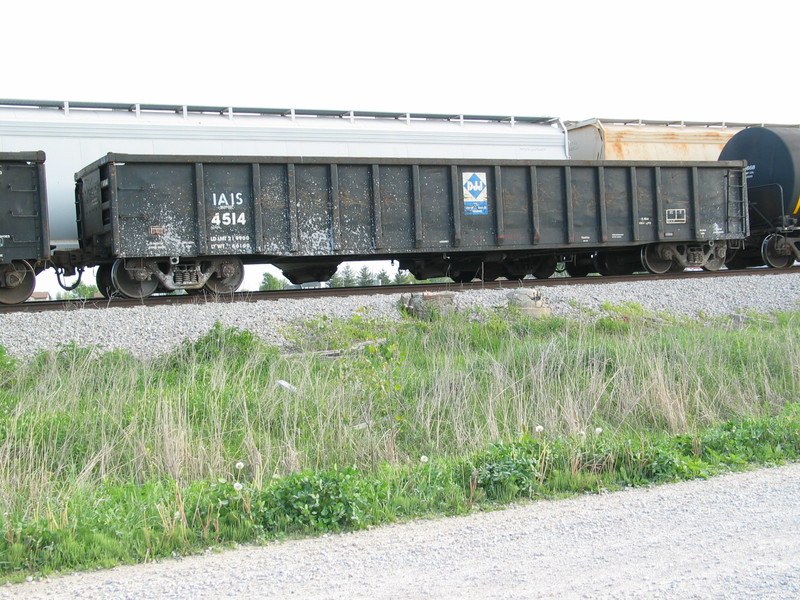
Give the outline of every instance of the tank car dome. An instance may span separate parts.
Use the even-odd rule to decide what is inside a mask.
[[[735,160],[744,159],[748,162],[747,173],[747,182],[749,194],[765,220],[771,221],[783,215],[799,214],[800,210],[800,128],[788,127],[752,127],[740,131],[727,142],[720,155],[720,160]]]

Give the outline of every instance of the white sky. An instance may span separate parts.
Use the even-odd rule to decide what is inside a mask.
[[[150,102],[278,107],[534,115],[574,119],[629,116],[660,119],[798,122],[797,39],[799,8],[792,1],[605,1],[443,1],[267,1],[187,2],[166,0],[41,2],[6,2],[2,10],[0,97],[64,100]]]
[[[229,105],[237,106],[551,116],[572,120],[594,117],[782,123],[800,123],[796,42],[800,9],[791,0],[731,1],[506,1],[302,1],[290,2],[254,1],[200,2],[138,0],[134,2],[41,0],[34,2],[6,2],[2,9],[0,97],[49,100]]]

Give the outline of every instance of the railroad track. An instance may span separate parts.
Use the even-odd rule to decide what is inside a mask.
[[[554,277],[545,279],[505,280],[486,282],[418,284],[401,285],[280,290],[258,292],[239,292],[224,295],[204,294],[158,295],[136,300],[123,298],[76,299],[38,302],[27,302],[15,305],[0,305],[0,314],[18,312],[42,312],[47,311],[115,308],[137,306],[179,305],[188,304],[272,301],[282,299],[298,299],[365,295],[498,289],[510,290],[519,288],[550,287],[566,285],[601,285],[628,282],[656,281],[703,278],[742,276],[765,276],[800,273],[800,265],[787,269],[758,269],[709,271],[689,271],[681,273],[653,274],[641,274],[625,276]]]

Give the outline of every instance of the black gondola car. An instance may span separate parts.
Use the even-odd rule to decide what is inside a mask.
[[[35,273],[50,256],[45,171],[45,154],[41,152],[0,153],[0,304],[16,304],[29,298],[35,287]]]
[[[118,291],[129,297],[144,297],[156,291],[180,289],[228,292],[239,287],[245,263],[270,263],[280,267],[293,283],[329,279],[343,260],[394,259],[420,279],[446,275],[457,281],[551,275],[560,260],[575,274],[581,274],[591,260],[608,272],[632,272],[643,267],[657,273],[696,265],[714,270],[723,267],[729,246],[736,246],[748,233],[744,161],[714,162],[498,161],[386,159],[165,156],[109,154],[75,175],[81,264],[97,266],[101,292]]]

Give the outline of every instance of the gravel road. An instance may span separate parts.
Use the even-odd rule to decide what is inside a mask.
[[[321,599],[524,599],[547,598],[572,599],[800,599],[800,464],[786,466],[668,485],[558,501],[545,501],[489,513],[389,526],[368,531],[272,544],[151,564],[73,575],[43,581],[0,587],[0,600],[69,599],[218,599],[286,598]]]

